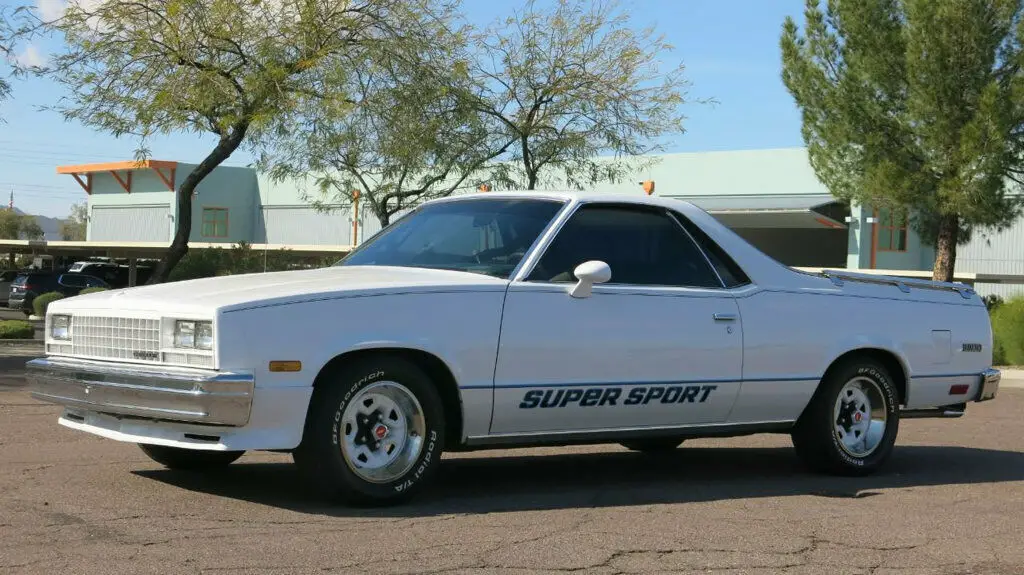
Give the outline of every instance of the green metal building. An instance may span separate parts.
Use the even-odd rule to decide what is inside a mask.
[[[935,250],[923,243],[906,221],[895,220],[886,210],[876,210],[868,206],[847,206],[835,199],[815,176],[804,148],[778,149],[669,154],[659,155],[653,167],[639,170],[621,182],[596,185],[595,191],[643,194],[645,186],[658,195],[685,199],[703,208],[770,255],[792,266],[860,269],[931,270]],[[308,204],[307,198],[316,192],[311,181],[276,182],[248,167],[219,167],[200,184],[194,197],[191,241],[302,246],[353,246],[376,233],[381,226],[363,205],[354,221],[351,205],[340,204],[323,214]],[[170,242],[178,215],[174,194],[193,165],[156,160],[143,163],[129,162],[59,167],[57,172],[74,176],[88,195],[88,242]],[[980,233],[958,249],[957,272],[1024,275],[1024,217],[1008,229],[997,233]],[[1024,289],[1017,285],[977,284],[978,291],[1004,295]]]

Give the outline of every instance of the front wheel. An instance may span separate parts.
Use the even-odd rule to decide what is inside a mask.
[[[440,462],[445,426],[442,402],[433,381],[417,366],[399,357],[381,355],[325,373],[318,382],[312,398],[302,441],[292,455],[296,465],[314,487],[331,499],[362,505],[394,505],[411,497],[425,486]]]
[[[838,366],[823,381],[792,432],[792,440],[798,455],[806,465],[815,470],[836,475],[853,476],[869,475],[881,467],[891,454],[897,436],[899,423],[899,404],[898,393],[888,369],[871,358],[856,358]]]
[[[172,470],[203,470],[227,466],[235,461],[243,455],[245,451],[221,451],[197,450],[150,444],[138,444],[142,451],[154,461]]]

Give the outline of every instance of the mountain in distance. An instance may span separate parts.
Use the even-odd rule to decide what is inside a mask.
[[[52,241],[61,240],[60,227],[63,221],[62,219],[35,215],[37,216],[33,216],[44,233],[44,240]],[[15,207],[14,211],[20,215],[30,215]]]

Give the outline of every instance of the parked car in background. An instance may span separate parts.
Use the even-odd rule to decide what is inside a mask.
[[[69,272],[79,273],[103,279],[108,285],[115,288],[129,287],[129,277],[130,273],[129,266],[106,261],[79,261],[74,263],[68,268]],[[153,268],[149,266],[137,266],[136,273],[136,284],[140,285],[145,283],[152,273]]]
[[[42,294],[55,291],[68,296],[76,295],[86,288],[95,287],[111,288],[109,284],[103,280],[89,275],[69,272],[36,271],[20,272],[12,282],[8,297],[8,306],[12,309],[21,309],[26,316],[30,316],[34,313],[33,306],[34,298]]]
[[[10,288],[13,281],[20,272],[17,270],[6,270],[4,271],[0,271],[0,305],[8,305],[9,300]]]

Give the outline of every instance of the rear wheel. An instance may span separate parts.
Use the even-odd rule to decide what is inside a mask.
[[[684,439],[669,437],[667,438],[658,438],[640,439],[621,442],[621,445],[629,450],[647,453],[660,453],[669,452],[674,450],[683,443]]]
[[[898,394],[890,374],[882,364],[868,357],[850,359],[833,369],[823,381],[792,432],[793,443],[798,455],[806,465],[818,471],[839,475],[865,475],[875,472],[890,456],[897,436],[899,423],[899,403]]]
[[[311,401],[302,443],[293,453],[294,462],[314,487],[331,499],[366,505],[388,505],[407,500],[428,484],[440,461],[444,439],[444,413],[439,393],[430,378],[414,364],[400,357],[379,355],[327,372],[318,382]]]
[[[177,470],[202,470],[227,466],[235,461],[243,455],[245,451],[219,451],[197,450],[150,444],[138,444],[142,451],[153,460],[170,469]]]

